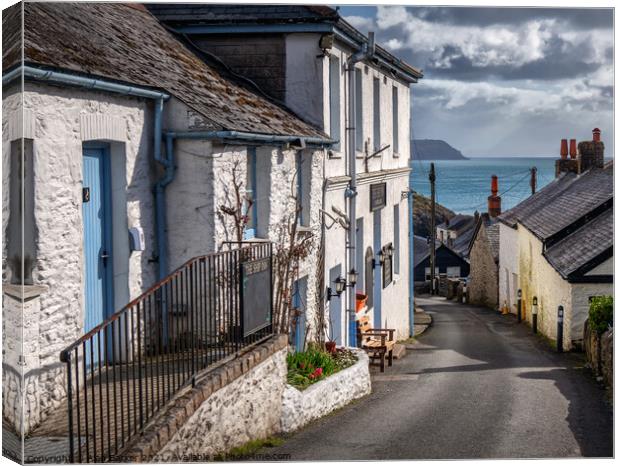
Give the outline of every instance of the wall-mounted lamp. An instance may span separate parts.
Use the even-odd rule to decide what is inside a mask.
[[[334,282],[334,287],[333,291],[331,287],[327,287],[327,298],[328,302],[332,297],[340,296],[343,292],[346,286],[346,281],[343,277],[338,277]]]
[[[349,272],[347,277],[349,286],[353,288],[356,284],[358,276],[358,274],[354,268],[352,268]]]
[[[384,264],[385,258],[384,251],[385,250],[381,249],[378,254],[378,261],[376,261],[373,257],[373,267],[381,266]]]

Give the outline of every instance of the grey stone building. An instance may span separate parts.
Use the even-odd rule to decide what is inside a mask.
[[[499,274],[498,270],[499,256],[499,226],[497,218],[492,217],[487,213],[483,213],[476,223],[469,247],[470,273],[467,291],[468,302],[488,307],[492,309],[498,309],[499,292],[498,287]]]

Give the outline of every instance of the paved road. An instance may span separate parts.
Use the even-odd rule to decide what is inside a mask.
[[[448,302],[440,298],[415,300],[433,317],[434,323],[405,357],[381,375],[373,371],[373,394],[310,425],[288,438],[281,447],[266,449],[261,453],[290,455],[290,460],[492,458],[540,458],[545,457],[612,456],[612,408],[605,400],[605,393],[582,368],[582,355],[555,353],[512,316],[502,316],[490,310]]]

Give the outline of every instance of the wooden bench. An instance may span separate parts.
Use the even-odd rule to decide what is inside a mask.
[[[368,316],[362,316],[357,322],[357,330],[358,346],[367,352],[372,361],[378,357],[380,360],[380,370],[384,373],[385,363],[385,356],[388,355],[388,366],[392,366],[393,358],[393,350],[396,342],[394,338],[395,329],[379,329],[371,328]]]

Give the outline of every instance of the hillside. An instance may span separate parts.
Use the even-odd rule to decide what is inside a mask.
[[[461,152],[442,140],[422,139],[412,140],[411,147],[412,159],[421,160],[465,160],[467,159]]]
[[[420,194],[414,192],[413,225],[415,235],[425,237],[429,236],[431,209],[431,203],[430,199]],[[435,204],[436,214],[435,216],[436,226],[448,219],[453,218],[456,213],[437,203]]]

